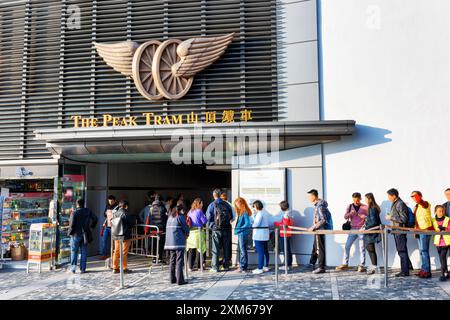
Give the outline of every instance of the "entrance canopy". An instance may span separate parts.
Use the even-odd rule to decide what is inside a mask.
[[[226,157],[230,157],[235,154],[251,154],[278,149],[279,151],[317,144],[338,141],[343,136],[350,136],[355,130],[355,120],[340,120],[338,121],[265,122],[189,125],[130,126],[51,129],[35,131],[36,140],[45,141],[47,147],[53,155],[61,155],[74,160],[83,161],[117,162],[124,161],[169,161],[171,153],[181,142],[192,145],[192,152],[204,152],[214,143],[217,148],[216,152],[222,153]],[[267,141],[267,149],[261,150],[261,145]]]

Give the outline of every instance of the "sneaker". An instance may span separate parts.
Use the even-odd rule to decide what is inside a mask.
[[[262,271],[263,269],[263,272],[268,272],[271,270],[267,267],[263,267]]]
[[[113,273],[115,274],[120,273],[120,270],[118,269],[113,269]]]
[[[402,272],[398,272],[400,273],[395,274],[395,277],[407,277],[410,275]]]
[[[376,267],[372,267],[368,268],[366,273],[368,274],[366,275],[372,275],[376,273]]]
[[[178,285],[183,285],[188,284],[188,281],[185,281],[178,283]]]
[[[209,268],[209,272],[212,273],[218,273],[218,270],[216,269],[211,268],[210,270]]]
[[[357,272],[361,272],[362,274],[362,272],[366,272],[366,268],[363,266],[358,266]]]
[[[440,276],[439,281],[441,281],[442,282],[447,280],[447,277],[443,275],[444,276]]]
[[[426,279],[431,278],[432,276],[430,272],[423,271],[421,275],[419,275],[419,278]]]
[[[132,270],[128,269],[124,269],[123,272],[129,274],[127,273],[132,273]]]
[[[316,269],[311,273],[316,274],[320,274],[325,273],[325,269],[321,268],[318,268]]]
[[[280,266],[279,269],[281,271],[285,271],[285,266]],[[292,270],[292,267],[288,266],[287,270],[290,271]]]
[[[254,274],[262,274],[264,272],[263,269],[255,269],[251,272]]]
[[[343,264],[337,267],[336,268],[337,271],[347,270],[349,267],[347,264]]]

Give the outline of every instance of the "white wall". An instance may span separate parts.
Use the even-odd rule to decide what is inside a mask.
[[[351,200],[351,192],[358,191],[362,193],[373,192],[380,203],[386,200],[386,190],[391,187],[398,188],[402,198],[410,204],[410,192],[415,189],[421,190],[425,198],[434,205],[444,202],[444,189],[450,186],[450,148],[449,144],[450,106],[450,44],[448,40],[450,0],[322,0],[323,96],[323,120],[354,119],[358,125],[355,135],[338,143],[324,145],[325,181],[326,196],[338,227],[344,222],[342,216],[346,206]],[[341,256],[333,253],[338,244],[328,241],[328,264],[335,265],[341,262]],[[413,264],[420,265],[416,241],[408,241]],[[432,262],[439,264],[435,248],[431,248]],[[343,243],[346,237],[336,237],[337,243]],[[396,256],[395,265],[400,264]]]
[[[279,108],[285,112],[280,115],[281,120],[298,121],[319,120],[319,93],[317,35],[316,4],[316,0],[295,1],[289,0],[282,0],[277,2],[278,6],[278,25],[279,33],[278,37],[279,85]]]

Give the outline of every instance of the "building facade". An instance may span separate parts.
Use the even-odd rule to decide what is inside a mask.
[[[404,29],[392,21],[399,19],[409,27],[420,10],[425,8],[431,16],[437,8],[413,6],[400,18],[394,4],[383,1],[343,1],[343,7],[327,0],[284,1],[220,0],[173,1],[169,0],[29,1],[6,1],[0,4],[0,91],[0,178],[10,193],[24,193],[17,181],[53,180],[55,210],[64,214],[64,203],[70,203],[78,187],[82,189],[88,205],[101,217],[107,194],[129,199],[134,214],[144,205],[146,192],[152,188],[164,194],[184,193],[187,198],[200,196],[208,203],[212,187],[221,187],[229,191],[231,197],[263,198],[271,214],[277,215],[276,202],[285,198],[292,204],[296,225],[309,226],[312,222],[312,209],[306,198],[308,189],[315,188],[329,201],[336,228],[343,223],[343,212],[354,191],[375,192],[380,202],[385,201],[385,190],[396,185],[407,200],[411,189],[421,189],[434,205],[443,198],[444,178],[450,176],[443,163],[450,156],[444,146],[445,128],[436,124],[437,119],[450,118],[446,108],[436,97],[434,109],[439,118],[429,113],[422,115],[422,106],[429,102],[432,84],[411,83],[414,72],[403,73],[420,55],[427,56],[426,48],[397,66],[403,52],[396,52],[395,35],[400,38]],[[112,68],[96,50],[96,43],[135,43],[139,46],[149,41],[217,37],[233,33],[232,41],[217,61],[194,76],[190,90],[180,99],[147,100],[136,85],[136,77],[123,75]],[[193,151],[183,164],[175,166],[173,155],[178,147],[174,134],[188,136]],[[336,265],[341,262],[344,237],[330,236],[327,241],[328,264]],[[313,243],[310,236],[296,236],[293,248],[298,263],[306,263]],[[425,162],[419,152],[424,145],[440,149],[444,156],[437,158],[431,154]],[[214,134],[222,138],[212,160],[203,158],[210,153]],[[411,241],[413,250],[414,263],[418,263],[417,245]],[[261,148],[261,143],[270,140],[272,152]],[[384,47],[392,48],[393,53],[382,51]],[[418,33],[420,24],[410,28]],[[423,26],[430,22],[424,18]],[[270,138],[261,135],[269,132]]]

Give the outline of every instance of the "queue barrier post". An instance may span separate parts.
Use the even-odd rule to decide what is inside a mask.
[[[383,231],[384,241],[384,287],[387,288],[388,288],[388,237],[389,233],[388,228],[385,227]]]
[[[120,289],[124,288],[124,284],[123,265],[123,239],[121,236],[120,241],[120,246],[119,250],[120,254]]]
[[[187,251],[185,248],[184,253],[184,262],[185,276],[185,280],[188,280],[188,270],[187,255]]]
[[[279,239],[279,228],[275,228],[275,284],[278,289],[278,263],[279,249],[278,245]]]
[[[202,244],[203,236],[202,227],[198,227],[199,232],[199,236],[200,240],[199,247],[200,253],[199,251],[200,257],[200,270],[203,274],[203,251]]]
[[[289,274],[288,273],[287,254],[287,238],[286,227],[283,223],[283,227],[284,243],[284,257],[285,275]]]

